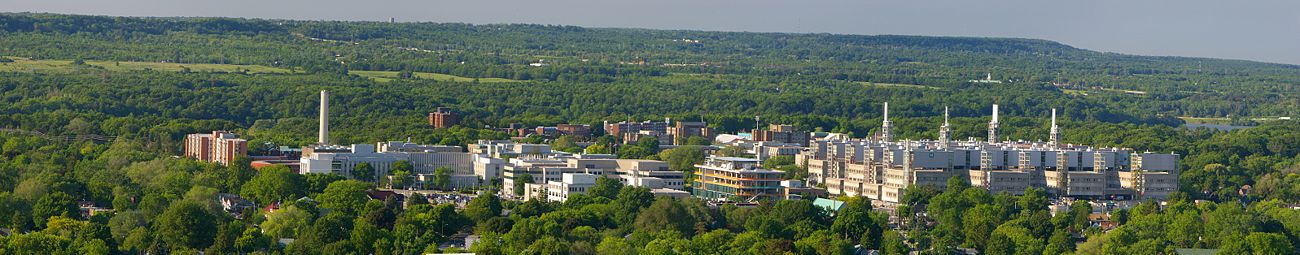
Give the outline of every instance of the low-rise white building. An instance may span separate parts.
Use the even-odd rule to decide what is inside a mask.
[[[527,157],[510,159],[503,167],[501,178],[502,185],[501,196],[519,199],[538,198],[549,199],[557,193],[551,190],[553,182],[563,182],[564,175],[573,174],[581,174],[595,176],[594,178],[605,177],[620,181],[623,185],[653,189],[670,189],[681,190],[684,186],[684,172],[669,170],[667,162],[654,160],[626,159],[616,159],[609,155],[595,154],[562,155],[557,154],[550,157]],[[532,178],[521,178],[529,175]],[[528,183],[517,183],[521,181]]]
[[[566,201],[569,196],[573,194],[585,194],[587,190],[594,186],[597,176],[592,174],[574,173],[563,173],[560,181],[553,181],[547,182],[546,188],[547,200],[551,201],[562,202]]]
[[[312,173],[335,174],[348,177],[355,177],[364,174],[381,177],[391,174],[393,164],[399,161],[407,161],[412,165],[417,184],[426,179],[431,181],[436,169],[445,167],[451,170],[452,188],[472,187],[483,184],[475,171],[475,155],[461,151],[459,147],[422,145],[399,142],[389,142],[374,144],[355,144],[348,146],[327,145],[310,147],[305,151],[300,161],[301,173]],[[355,173],[355,167],[361,163],[367,163],[374,169],[374,173]],[[384,150],[376,150],[377,147]]]

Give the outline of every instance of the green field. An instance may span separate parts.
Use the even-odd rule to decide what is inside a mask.
[[[440,81],[467,82],[471,82],[477,79],[481,83],[517,82],[518,80],[499,78],[474,78],[457,76],[444,74],[420,72],[414,72],[413,75],[418,78],[423,79],[428,79]],[[399,72],[395,71],[349,71],[349,73],[373,79],[380,82],[388,82],[399,77]]]
[[[212,64],[190,64],[151,62],[110,61],[86,60],[84,65],[75,65],[73,60],[32,60],[28,58],[14,57],[3,57],[14,61],[0,63],[0,72],[68,73],[88,69],[99,69],[109,71],[143,71],[148,70],[168,72],[180,72],[186,68],[193,72],[206,72],[210,73],[223,72],[229,73],[240,72],[270,74],[302,74],[302,71],[258,65]],[[349,73],[373,79],[380,82],[387,82],[397,78],[399,71],[350,71]],[[444,74],[419,72],[415,72],[414,76],[420,78],[440,81],[473,82],[476,78],[464,77]],[[517,82],[518,80],[499,78],[477,78],[479,82],[487,83],[510,82]]]
[[[1066,89],[1062,88],[1061,90],[1064,94],[1071,95],[1079,95],[1086,96],[1090,94],[1099,93],[1113,93],[1134,96],[1146,96],[1147,92],[1143,91],[1106,88],[1077,89]]]
[[[1234,119],[1225,117],[1199,117],[1182,116],[1178,117],[1184,121],[1189,124],[1209,124],[1232,125]],[[1283,120],[1282,117],[1251,117],[1249,118],[1244,118],[1252,121],[1259,122],[1276,121]]]
[[[145,62],[111,61],[85,60],[85,65],[75,65],[73,60],[32,60],[27,58],[11,57],[4,57],[14,61],[6,63],[0,63],[0,72],[26,72],[49,73],[64,73],[91,68],[112,71],[126,71],[149,70],[179,72],[187,68],[194,72],[238,72],[245,71],[249,73],[275,73],[279,74],[300,73],[302,71],[295,71],[283,68],[255,65],[209,64],[192,64]]]
[[[910,88],[927,89],[931,89],[940,90],[943,88],[920,85],[910,84],[883,83],[867,82],[862,82],[860,81],[855,83],[857,83],[862,85],[878,87],[887,88]]]

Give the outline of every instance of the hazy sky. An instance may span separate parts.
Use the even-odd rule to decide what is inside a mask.
[[[629,27],[674,29],[773,32],[819,32],[853,34],[886,34],[1009,37],[1048,39],[1091,50],[1136,54],[1211,57],[1300,64],[1300,0],[1025,0],[948,1],[928,0],[784,0],[719,1],[711,0],[510,0],[425,1],[267,0],[32,0],[26,1],[0,0],[0,12],[41,12],[135,16],[210,16],[330,20],[380,20],[454,22],[483,23],[528,23],[574,25],[592,27]]]

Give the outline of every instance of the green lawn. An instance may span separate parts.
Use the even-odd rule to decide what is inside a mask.
[[[414,72],[413,75],[418,78],[423,79],[430,79],[440,81],[469,82],[473,82],[476,78],[464,77],[444,74],[420,72]],[[349,74],[353,74],[374,79],[375,80],[381,82],[387,82],[397,78],[400,72],[395,71],[349,71]],[[518,80],[499,78],[477,78],[480,83],[518,82]]]
[[[5,57],[14,61],[9,63],[0,63],[0,72],[28,72],[51,73],[63,73],[92,68],[101,68],[108,71],[123,71],[152,70],[170,72],[179,72],[188,67],[193,72],[235,72],[246,71],[250,73],[276,73],[280,74],[301,73],[301,71],[292,71],[288,69],[257,65],[211,64],[192,64],[144,62],[87,60],[84,66],[75,65],[72,60],[32,60],[27,58]]]

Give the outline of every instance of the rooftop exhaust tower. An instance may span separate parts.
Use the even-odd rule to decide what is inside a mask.
[[[1059,129],[1056,123],[1056,109],[1052,108],[1052,115],[1050,133],[1050,138],[1049,145],[1053,148],[1057,148],[1059,144]]]
[[[884,117],[881,130],[881,140],[887,142],[892,140],[892,124],[889,120],[888,108],[888,102],[884,102]]]
[[[944,122],[941,127],[939,136],[940,146],[945,149],[949,147],[951,142],[951,129],[949,121],[949,110],[947,106],[945,106],[944,118]]]
[[[323,145],[329,143],[328,139],[329,123],[328,116],[329,118],[329,104],[328,100],[329,96],[328,92],[323,89],[320,93],[319,131],[318,136],[318,143]]]
[[[989,124],[988,135],[988,142],[993,143],[1000,141],[997,133],[998,127],[998,104],[993,104],[992,118]]]

